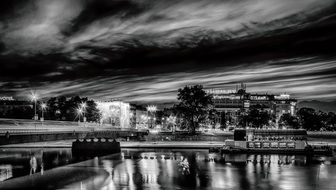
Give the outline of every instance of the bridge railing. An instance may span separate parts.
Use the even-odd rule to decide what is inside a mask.
[[[19,135],[38,134],[46,134],[61,133],[80,132],[85,132],[102,131],[113,132],[140,133],[147,133],[147,131],[128,128],[129,129],[121,128],[85,128],[81,127],[73,128],[52,128],[48,127],[50,128],[2,128],[0,130],[0,136],[3,136],[7,134],[12,135]]]

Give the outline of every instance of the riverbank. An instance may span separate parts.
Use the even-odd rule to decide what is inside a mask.
[[[163,148],[163,149],[167,148],[172,149],[170,148],[197,149],[207,149],[211,148],[222,147],[224,144],[224,142],[220,142],[198,141],[165,141],[137,142],[129,142],[122,141],[120,144],[121,148]],[[32,143],[26,143],[16,144],[4,145],[0,146],[0,148],[71,148],[72,144],[72,140],[69,140],[65,141],[52,141],[48,142]]]
[[[121,148],[160,148],[164,149],[168,148],[185,149],[205,149],[221,147],[224,145],[224,141],[143,141],[139,142],[131,141],[127,142],[122,140],[120,143]],[[56,141],[42,142],[28,143],[14,144],[4,145],[0,146],[0,150],[2,148],[71,148],[73,140],[66,140],[64,141]],[[317,145],[323,143],[325,143],[332,147],[336,147],[336,139],[314,139],[309,139],[308,143],[312,145]]]

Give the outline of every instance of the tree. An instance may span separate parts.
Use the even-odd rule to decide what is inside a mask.
[[[218,113],[218,111],[214,109],[210,109],[208,113],[207,119],[207,123],[211,125],[213,129],[215,129],[217,124],[220,124],[220,119],[221,115],[219,111]]]
[[[63,96],[59,96],[61,97],[56,97],[50,98],[47,102],[47,107],[46,114],[45,118],[51,120],[63,120],[72,121],[76,120],[76,117],[78,120],[78,116],[77,109],[80,108],[82,103],[86,104],[85,110],[82,111],[84,112],[88,122],[89,121],[98,122],[101,116],[101,115],[97,107],[97,104],[92,100],[88,100],[88,98],[82,98],[78,96],[70,97],[72,98],[67,98]]]
[[[327,130],[330,131],[335,131],[336,119],[336,114],[332,112],[330,112],[328,113],[327,124]]]
[[[87,100],[86,102],[87,106],[86,111],[86,116],[88,121],[99,122],[101,117],[101,114],[98,108],[97,109],[97,104],[92,100]]]
[[[47,104],[46,114],[45,115],[45,119],[52,120],[60,120],[60,110],[57,109],[59,109],[57,99],[56,97],[53,97],[49,99],[46,104]]]
[[[67,109],[67,105],[66,101],[67,101],[65,96],[61,96],[57,98],[57,102],[58,108],[57,113],[59,113],[59,116],[60,120],[66,120],[66,115],[68,110]]]
[[[244,128],[248,126],[250,121],[250,116],[246,113],[245,112],[241,113],[238,117],[238,125]]]
[[[220,129],[222,129],[222,130],[226,128],[227,126],[226,121],[227,123],[226,114],[225,112],[221,112],[219,113],[220,119]]]
[[[203,85],[197,85],[193,86],[187,86],[183,88],[178,90],[178,95],[177,100],[178,98],[179,102],[176,106],[176,107],[183,116],[185,118],[187,127],[191,133],[195,133],[201,122],[205,120],[207,115],[213,106],[212,97],[212,96],[207,94],[203,89]]]
[[[273,120],[274,120],[274,116],[270,114],[266,111],[253,108],[249,112],[245,114],[241,114],[239,117],[239,122],[242,127],[251,126],[254,128],[260,128],[264,126],[265,125],[269,125],[269,122]]]
[[[289,126],[290,128],[297,129],[299,128],[299,121],[298,117],[294,116],[290,115],[292,114],[286,113],[282,115],[279,120],[279,124],[282,126]]]
[[[298,118],[299,116],[300,123],[303,129],[309,130],[316,131],[321,129],[322,128],[322,124],[320,120],[320,118],[317,113],[316,113],[314,109],[310,108],[302,108],[297,112]]]

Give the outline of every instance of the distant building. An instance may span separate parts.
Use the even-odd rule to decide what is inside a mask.
[[[291,98],[289,94],[283,94],[277,95],[264,93],[262,94],[254,93],[250,93],[246,92],[246,85],[241,84],[239,88],[238,85],[235,90],[212,89],[206,90],[207,93],[212,95],[214,104],[216,110],[221,113],[221,119],[226,121],[228,124],[237,125],[239,115],[247,113],[251,109],[260,109],[266,111],[271,114],[275,115],[277,124],[282,114],[287,113],[294,115],[296,114],[297,104],[297,99]]]
[[[131,104],[120,101],[106,101],[102,102],[95,102],[97,103],[97,107],[100,111],[102,115],[101,119],[101,123],[104,124],[110,124],[115,127],[125,128],[129,128],[131,127],[130,123],[131,114],[130,105]]]

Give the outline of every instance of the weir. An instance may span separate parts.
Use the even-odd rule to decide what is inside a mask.
[[[84,156],[98,156],[110,154],[119,153],[121,152],[120,143],[118,142],[114,139],[102,139],[100,138],[96,139],[92,138],[90,139],[78,139],[72,143],[72,155],[75,156],[79,157]]]

